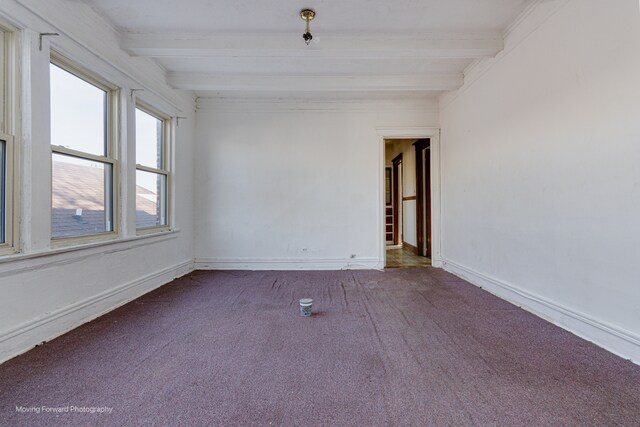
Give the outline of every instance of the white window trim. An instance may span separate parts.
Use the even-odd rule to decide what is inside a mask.
[[[137,235],[141,235],[162,232],[171,231],[171,203],[172,197],[171,190],[171,172],[170,168],[171,162],[170,156],[171,150],[171,117],[152,107],[148,104],[136,99],[135,107],[163,122],[162,160],[162,168],[156,168],[150,167],[136,163],[136,172],[139,170],[164,175],[165,177],[166,188],[165,213],[166,224],[158,226],[136,228]],[[134,192],[134,197],[137,197]]]
[[[19,119],[18,95],[21,85],[19,67],[18,30],[4,22],[0,22],[0,30],[3,36],[1,40],[2,44],[0,66],[0,85],[2,86],[3,100],[0,106],[0,113],[2,117],[0,121],[0,139],[6,142],[5,165],[5,242],[0,244],[0,256],[13,254],[19,251],[19,222],[20,214],[19,210],[20,202],[19,198],[18,177],[19,173],[17,136]]]
[[[111,210],[112,230],[100,233],[58,237],[51,236],[51,246],[55,248],[64,246],[97,242],[118,239],[120,232],[120,196],[119,192],[120,186],[120,166],[117,158],[118,126],[118,87],[100,78],[89,71],[82,68],[55,51],[51,51],[50,62],[66,71],[87,82],[107,92],[107,122],[106,127],[107,133],[106,156],[100,156],[60,146],[51,145],[52,158],[55,153],[112,165]],[[53,194],[53,184],[51,180],[51,194]]]

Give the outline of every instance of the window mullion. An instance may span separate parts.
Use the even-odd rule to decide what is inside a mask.
[[[168,171],[160,169],[150,167],[138,164],[136,166],[136,170],[140,170],[152,173],[160,174],[164,175],[168,175]]]
[[[115,159],[108,157],[95,155],[88,153],[71,149],[61,146],[52,146],[52,151],[56,153],[78,158],[81,158],[86,160],[90,160],[102,163],[108,163],[114,166],[115,162]]]

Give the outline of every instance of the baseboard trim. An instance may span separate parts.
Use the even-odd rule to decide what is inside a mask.
[[[384,269],[384,261],[377,258],[334,259],[204,259],[200,258],[195,260],[195,269],[204,270],[334,270],[357,269]]]
[[[51,312],[38,318],[28,321],[8,330],[0,332],[0,364],[18,355],[28,351],[40,343],[49,341],[107,313],[181,276],[193,271],[194,265],[192,260],[188,260],[144,277],[116,287]]]
[[[543,297],[501,281],[449,260],[445,260],[442,265],[445,270],[459,277],[548,321],[621,357],[629,360],[640,365],[640,336],[633,333],[551,301]]]

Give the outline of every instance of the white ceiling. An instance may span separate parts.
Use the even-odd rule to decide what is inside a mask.
[[[474,60],[492,56],[502,50],[502,33],[533,0],[358,0],[340,1],[318,0],[281,0],[275,1],[253,0],[83,0],[122,32],[122,47],[133,55],[152,57],[167,70],[169,84],[180,89],[193,90],[200,96],[279,96],[297,92],[324,97],[333,95],[389,98],[395,96],[432,97],[445,90],[455,89],[463,83],[462,71]],[[305,24],[298,12],[305,7],[314,8],[318,16],[310,23],[314,41],[307,47],[302,39]]]
[[[84,0],[110,19],[115,25],[127,31],[138,32],[249,32],[302,33],[303,23],[298,12],[305,7],[314,8],[318,14],[312,26],[319,33],[372,33],[473,32],[491,32],[503,30],[523,8],[525,0],[312,0],[279,0],[275,1],[255,0]]]

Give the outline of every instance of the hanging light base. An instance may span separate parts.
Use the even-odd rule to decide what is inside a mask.
[[[314,19],[316,14],[314,10],[310,9],[302,9],[300,13],[301,18],[306,21],[307,19],[310,21]]]
[[[303,39],[308,46],[313,38],[312,34],[310,33],[309,22],[314,19],[316,14],[314,10],[310,9],[303,9],[300,13],[301,18],[306,21],[306,30],[304,34],[303,35]]]

